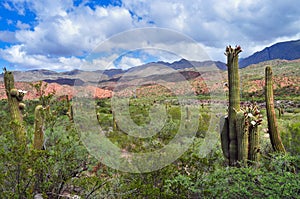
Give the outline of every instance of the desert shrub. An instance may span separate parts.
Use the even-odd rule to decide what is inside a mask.
[[[281,164],[276,165],[274,162],[274,168],[271,170],[265,168],[261,168],[257,169],[252,167],[238,168],[234,167],[230,167],[219,169],[214,172],[202,175],[195,184],[194,189],[198,194],[199,198],[299,198],[300,190],[299,183],[300,175],[287,171],[281,172],[277,172],[277,168],[282,168]]]
[[[181,120],[181,110],[180,106],[171,106],[173,107],[169,108],[168,113],[171,117],[173,120]]]
[[[28,144],[26,147],[28,152],[22,152],[24,146],[18,145],[15,141],[13,134],[9,129],[9,125],[5,126],[5,131],[1,134],[0,151],[0,157],[1,159],[0,166],[2,173],[0,176],[0,187],[1,197],[8,198],[33,198],[34,190],[38,190],[46,197],[54,198],[61,194],[66,188],[66,186],[70,180],[82,172],[85,164],[88,164],[87,156],[87,151],[81,143],[78,135],[66,116],[60,116],[56,118],[56,122],[52,129],[45,129],[45,134],[46,140],[45,144],[46,150],[32,150],[32,144],[33,130],[32,126],[27,126]]]
[[[285,133],[282,134],[283,143],[286,148],[286,149],[290,154],[295,155],[299,155],[300,153],[300,122],[295,122],[297,123],[288,124],[286,128],[287,128]]]

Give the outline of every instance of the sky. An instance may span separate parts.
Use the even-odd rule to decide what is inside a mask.
[[[210,60],[227,61],[224,52],[226,45],[240,45],[243,50],[240,57],[246,57],[266,47],[278,42],[300,39],[300,9],[298,0],[209,0],[98,0],[1,0],[0,5],[0,66],[13,70],[47,69],[58,71],[66,71],[76,69],[98,70],[112,68],[120,68],[124,69],[154,61],[161,61],[172,62],[182,58],[198,61]]]

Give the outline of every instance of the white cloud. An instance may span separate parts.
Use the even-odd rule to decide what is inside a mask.
[[[127,69],[131,68],[135,66],[143,65],[144,63],[140,58],[136,58],[132,57],[123,56],[121,59],[119,64],[117,65],[122,69]]]
[[[48,57],[44,55],[39,54],[29,55],[24,50],[24,45],[14,45],[13,47],[6,49],[0,49],[0,56],[11,63],[15,63],[15,69],[23,70],[26,69],[40,69],[61,70],[70,70],[74,68],[78,68],[83,64],[83,60],[80,59],[75,57],[71,57],[67,58],[67,57],[54,58]]]
[[[16,26],[17,28],[22,29],[29,29],[30,27],[30,25],[25,23],[23,23],[19,20],[18,19]]]
[[[88,71],[97,70],[105,70],[114,68],[118,68],[114,65],[114,60],[115,60],[120,56],[117,54],[112,54],[105,56],[99,56],[99,57],[94,55],[93,53],[86,58],[80,67],[80,69],[85,70],[90,70]]]
[[[284,36],[288,38],[292,38],[300,32],[299,19],[300,7],[296,6],[297,0],[281,1],[276,1],[266,0],[262,1],[254,0],[249,0],[245,1],[237,0],[233,1],[229,0],[222,1],[216,0],[208,1],[200,0],[191,2],[182,0],[172,0],[168,1],[152,0],[150,4],[145,1],[129,0],[124,0],[124,6],[141,17],[146,21],[152,21],[157,27],[165,27],[180,31],[190,36],[199,42],[210,48],[224,49],[227,44],[252,44],[257,45],[271,43]],[[246,56],[251,55],[245,52],[254,53],[246,50],[243,54]],[[249,46],[242,46],[245,50]],[[249,47],[254,50],[254,45]],[[219,55],[221,60],[223,55]],[[212,57],[218,57],[213,54]]]
[[[17,20],[16,26],[20,29],[13,32],[0,31],[0,41],[12,42],[12,46],[1,50],[1,57],[14,64],[22,66],[45,67],[56,69],[60,67],[66,69],[79,67],[84,62],[88,68],[116,67],[111,62],[111,58],[123,52],[115,49],[103,58],[98,57],[91,63],[79,58],[91,52],[95,53],[107,50],[108,46],[103,46],[103,42],[111,48],[131,49],[153,47],[148,43],[147,38],[155,42],[155,48],[175,52],[176,56],[194,60],[210,59],[225,61],[223,53],[226,45],[241,45],[244,51],[240,56],[245,57],[266,46],[284,40],[299,39],[300,25],[300,8],[297,0],[276,1],[266,0],[261,1],[255,0],[226,0],[222,1],[216,0],[207,1],[203,0],[194,1],[174,0],[154,0],[150,1],[142,0],[123,0],[121,6],[109,6],[103,7],[96,5],[91,9],[84,0],[79,6],[74,6],[73,0],[47,0],[43,1],[29,0],[10,0],[2,3],[3,7],[9,10],[15,10],[21,15],[25,15],[28,9],[36,14],[36,20],[32,28],[27,24]],[[135,34],[110,43],[105,41],[115,35],[136,28],[151,27],[168,28],[190,37],[197,42],[182,41],[172,35],[158,33],[150,35]],[[128,67],[132,64],[144,63],[146,59],[140,57],[124,58],[124,67]],[[162,58],[168,54],[161,53],[160,58],[164,61],[170,60],[174,61],[175,57]],[[10,18],[6,21],[13,23]],[[14,46],[15,42],[19,44]]]
[[[13,9],[8,2],[2,2],[3,7],[8,10],[10,11],[14,10]]]
[[[130,14],[126,9],[117,7],[115,8],[104,8],[96,7],[95,11],[88,7],[73,8],[73,11],[64,16],[60,15],[49,17],[42,21],[35,27],[33,31],[29,30],[25,30],[17,31],[16,36],[21,43],[24,43],[25,47],[29,54],[41,53],[59,56],[81,55],[87,51],[92,49],[100,42],[112,35],[124,30],[132,28],[132,20]]]
[[[15,33],[10,31],[0,31],[0,41],[14,43],[16,42]]]
[[[13,21],[9,19],[7,21],[8,26],[9,25],[13,24]]]
[[[166,50],[154,49],[145,49],[144,52],[143,58],[144,62],[147,62],[149,57],[153,57],[155,60],[156,61],[160,61],[172,63],[172,62],[180,60],[181,58],[183,58],[178,55],[174,54],[174,52],[164,51]]]

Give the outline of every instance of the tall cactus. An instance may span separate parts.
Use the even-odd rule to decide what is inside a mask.
[[[236,118],[237,112],[241,111],[240,110],[240,82],[238,70],[239,67],[238,62],[238,54],[242,51],[240,47],[233,48],[229,45],[226,49],[225,55],[227,56],[228,79],[229,85],[229,100],[228,121],[228,136],[229,142],[228,140],[229,148],[229,164],[232,165],[236,164],[238,156],[237,150],[238,146],[237,135],[235,128]]]
[[[22,101],[23,99],[24,93],[17,90],[14,85],[14,77],[12,73],[13,72],[7,71],[4,67],[4,80],[6,93],[8,101],[9,108],[10,110],[12,130],[14,131],[16,138],[20,145],[25,147],[26,145],[26,133],[25,128],[23,124],[23,118],[22,111],[25,107],[25,105]]]
[[[11,116],[11,121],[12,129],[15,133],[17,142],[22,146],[26,147],[26,132],[25,128],[23,124],[23,118],[22,111],[25,107],[25,105],[22,101],[25,93],[24,91],[19,91],[15,88],[14,83],[14,77],[12,71],[7,71],[4,67],[4,80],[7,98]],[[43,148],[44,139],[43,128],[44,116],[44,112],[43,114],[44,109],[42,105],[38,105],[35,109],[35,125],[34,140],[33,145],[35,149],[39,149],[39,150]]]
[[[74,117],[73,108],[72,104],[68,95],[64,96],[66,97],[66,100],[68,108],[67,115],[68,117],[70,122],[74,122]]]
[[[261,122],[261,114],[257,109],[256,105],[249,105],[242,109],[240,105],[240,80],[238,70],[239,69],[238,62],[238,54],[242,51],[239,45],[233,49],[230,45],[226,49],[225,55],[227,56],[228,77],[229,87],[229,99],[228,118],[222,118],[221,121],[221,139],[222,148],[224,156],[228,159],[231,166],[235,166],[239,162],[243,165],[247,164],[247,162],[254,162],[258,161],[259,141],[258,136],[257,127]]]
[[[278,126],[275,114],[274,103],[273,91],[272,68],[268,65],[265,70],[265,94],[266,106],[268,122],[268,129],[270,136],[271,143],[274,150],[274,151],[278,152],[285,153],[285,149],[283,144],[282,143],[278,129]]]
[[[34,149],[41,150],[43,149],[44,139],[44,131],[43,133],[44,125],[44,109],[42,105],[37,105],[39,106],[36,106],[34,114],[35,116],[35,124],[34,140],[34,144],[33,142]]]

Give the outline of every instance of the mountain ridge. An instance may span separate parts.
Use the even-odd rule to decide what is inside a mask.
[[[300,59],[300,40],[292,40],[290,41],[280,42],[272,45],[263,49],[263,50],[256,52],[253,54],[245,58],[240,59],[239,64],[241,69],[242,68],[243,68],[253,64],[255,64],[266,61],[278,59],[289,60],[293,60]]]
[[[70,71],[58,72],[45,69],[37,69],[25,71],[13,71],[15,76],[16,81],[20,81],[29,82],[42,80],[51,83],[55,82],[59,84],[65,84],[69,85],[76,80],[84,82],[93,82],[115,80],[126,74],[134,73],[143,73],[144,76],[150,75],[170,73],[170,70],[189,70],[193,68],[200,69],[206,67],[210,67],[214,66],[222,70],[226,70],[226,64],[220,61],[191,61],[183,59],[170,63],[161,61],[148,63],[125,70],[119,69],[98,70],[92,71],[87,71],[76,69]],[[241,58],[239,64],[240,68],[243,68],[266,61],[279,59],[284,60],[293,60],[300,59],[300,40],[293,40],[291,41],[279,42],[253,54],[245,58]],[[3,79],[3,74],[0,74],[0,78]],[[163,70],[163,66],[168,69]]]

